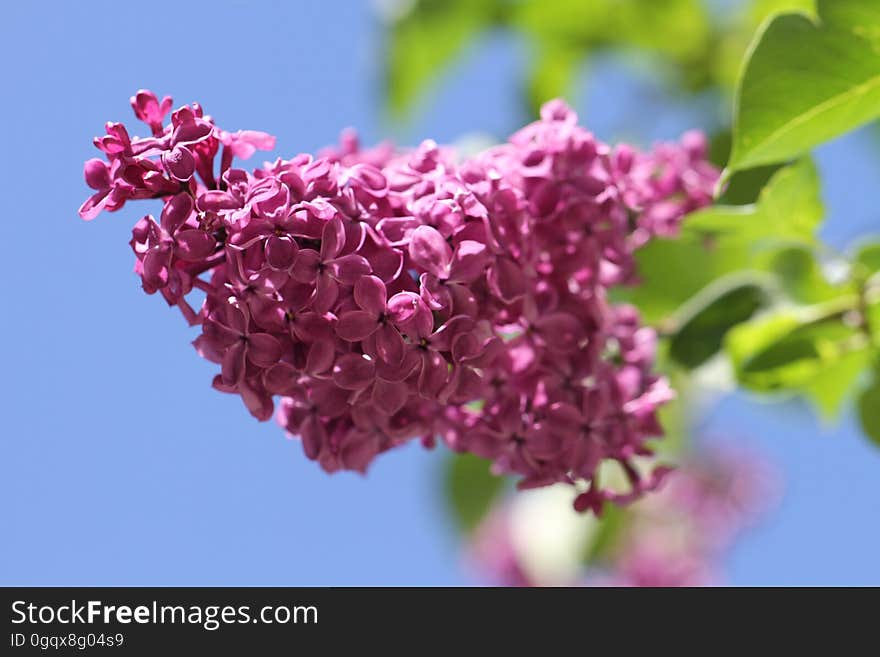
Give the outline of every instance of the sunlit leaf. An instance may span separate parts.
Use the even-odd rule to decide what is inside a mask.
[[[864,341],[860,341],[857,329],[846,322],[847,309],[855,300],[843,298],[835,302],[818,306],[779,311],[764,317],[742,324],[729,332],[725,341],[725,348],[732,361],[738,381],[744,386],[758,392],[797,391],[820,375],[826,368],[854,350],[864,348]]]
[[[818,18],[799,13],[780,14],[768,22],[753,42],[738,85],[731,158],[726,173],[794,158],[821,143],[840,135],[880,116],[880,13],[880,4],[874,0],[817,0]]]
[[[808,157],[796,163],[777,171],[762,190],[755,204],[743,206],[717,205],[692,214],[686,220],[684,226],[686,231],[705,237],[747,241],[753,244],[761,240],[784,241],[809,244],[814,242],[815,234],[825,212],[820,196],[818,175],[815,166]]]

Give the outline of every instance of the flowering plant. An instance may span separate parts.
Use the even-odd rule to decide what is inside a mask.
[[[222,131],[197,103],[171,111],[172,101],[141,90],[131,99],[136,116],[150,128],[150,137],[131,137],[124,125],[110,122],[95,144],[106,158],[87,161],[84,178],[95,192],[79,209],[84,220],[122,208],[128,200],[162,199],[159,221],[149,214],[135,224],[131,244],[145,292],[159,294],[202,331],[193,343],[201,356],[221,366],[213,387],[240,396],[254,418],[269,420],[280,397],[276,419],[290,434],[300,437],[306,455],[329,472],[345,469],[364,472],[375,455],[417,438],[430,447],[438,437],[455,452],[470,452],[491,460],[496,474],[518,474],[520,489],[565,483],[576,487],[575,509],[599,512],[606,500],[625,504],[658,484],[668,468],[637,469],[633,458],[652,454],[647,441],[662,434],[656,410],[673,395],[665,379],[654,374],[655,337],[632,306],[611,303],[609,288],[638,282],[633,252],[656,236],[674,235],[684,214],[708,204],[719,173],[705,161],[705,139],[695,132],[643,154],[626,145],[610,149],[577,124],[576,114],[560,100],[544,104],[540,119],[516,132],[508,142],[463,160],[429,140],[410,152],[384,146],[362,151],[353,133],[344,133],[341,144],[318,155],[278,159],[248,173],[233,162],[275,147],[274,137],[258,131]],[[620,463],[629,480],[629,491],[613,492],[597,481],[596,470],[606,459]],[[197,310],[190,301],[199,291],[205,297]]]

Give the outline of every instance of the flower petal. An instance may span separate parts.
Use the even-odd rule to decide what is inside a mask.
[[[350,254],[336,259],[330,263],[330,270],[333,276],[340,282],[347,285],[353,285],[362,277],[369,274],[371,271],[370,263],[361,255]]]
[[[374,362],[359,354],[348,354],[337,359],[333,369],[333,380],[336,385],[346,390],[360,390],[366,388],[373,382],[375,375],[375,367]]]
[[[267,240],[265,250],[266,263],[273,269],[280,271],[287,271],[294,263],[299,250],[292,238],[285,236],[281,236],[271,235]]]
[[[247,355],[249,360],[259,367],[267,368],[276,363],[280,358],[282,354],[282,350],[281,345],[277,339],[268,333],[253,333],[248,336],[247,345]]]
[[[382,324],[376,333],[376,350],[380,358],[390,365],[395,366],[400,364],[403,359],[405,349],[405,345],[403,339],[397,329],[387,324]]]
[[[339,217],[335,217],[327,222],[323,228],[320,251],[321,256],[323,261],[332,260],[338,256],[345,244],[345,229],[342,221]]]
[[[354,289],[354,298],[357,304],[364,310],[375,316],[385,312],[387,301],[387,293],[385,285],[378,277],[369,275],[359,278],[355,284]]]
[[[162,226],[168,233],[173,235],[189,218],[193,211],[194,207],[194,203],[192,197],[187,192],[181,192],[167,200],[163,208],[160,220]]]
[[[379,327],[376,315],[366,311],[350,311],[341,315],[336,326],[336,333],[343,339],[349,342],[357,342],[365,339],[374,333]]]
[[[411,235],[409,247],[409,253],[412,260],[426,271],[442,279],[447,278],[449,274],[449,268],[452,257],[452,250],[443,237],[437,230],[429,226],[421,225]]]
[[[320,255],[315,251],[311,249],[301,249],[298,253],[292,269],[291,274],[295,280],[301,283],[311,283],[315,281],[320,261]]]
[[[488,257],[486,245],[473,240],[463,240],[456,247],[450,267],[450,279],[458,282],[469,283],[478,278],[488,263]]]
[[[175,237],[176,247],[175,251],[178,256],[184,260],[192,262],[199,261],[206,258],[212,254],[216,246],[216,241],[213,236],[200,229],[181,230]]]
[[[389,382],[377,377],[372,392],[372,401],[381,411],[390,416],[398,412],[407,402],[409,395],[409,386],[403,382]]]
[[[223,358],[221,374],[222,380],[226,385],[234,386],[241,382],[244,376],[245,370],[246,347],[244,341],[237,341],[228,348]]]

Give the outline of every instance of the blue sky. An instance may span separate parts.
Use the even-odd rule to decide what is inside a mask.
[[[381,32],[368,3],[330,2],[11,3],[0,26],[0,75],[5,156],[0,162],[0,179],[7,205],[2,275],[8,289],[0,334],[3,363],[0,457],[0,584],[223,585],[461,584],[469,581],[439,495],[438,455],[413,445],[378,459],[367,477],[323,474],[273,423],[254,423],[239,401],[209,388],[215,366],[200,360],[188,343],[196,334],[158,298],[141,294],[128,247],[131,226],[144,209],[132,207],[86,224],[75,213],[88,192],[81,178],[82,161],[96,154],[90,142],[105,120],[132,120],[127,98],[140,86],[174,96],[176,104],[198,100],[227,129],[252,128],[278,135],[278,153],[308,152],[333,141],[344,126],[356,125],[367,143],[391,135],[410,143],[429,136],[445,142],[469,132],[506,133],[520,121],[517,73],[529,53],[512,38],[490,37],[471,49],[464,60],[446,73],[408,126],[391,125],[381,117]],[[867,445],[850,418],[825,431],[797,404],[767,406],[738,395],[723,402],[707,421],[711,434],[747,442],[767,455],[786,478],[786,495],[779,510],[740,543],[729,562],[730,581],[737,584],[880,584],[880,500],[876,491],[880,452]],[[627,77],[613,62],[582,81],[577,103],[583,120],[605,139],[625,134],[644,139],[672,137],[701,118],[681,103],[658,98],[648,79]],[[840,246],[879,222],[871,197],[880,180],[880,149],[864,131],[824,147],[819,154],[831,216],[827,237]],[[647,128],[637,102],[646,89],[653,101]]]

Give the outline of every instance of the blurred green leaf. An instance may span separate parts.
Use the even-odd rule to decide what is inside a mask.
[[[588,546],[583,558],[584,564],[588,565],[601,562],[613,553],[619,539],[624,532],[628,524],[628,509],[614,504],[605,503],[602,516],[598,521],[598,528]]]
[[[744,243],[725,245],[703,244],[693,239],[683,238],[672,240],[654,240],[636,253],[640,284],[629,289],[618,288],[612,291],[615,300],[632,303],[638,307],[645,321],[650,324],[661,325],[685,302],[718,277],[746,266],[750,258],[750,247]]]
[[[880,4],[875,0],[818,0],[818,23],[805,14],[795,13],[778,15],[768,22],[753,42],[738,84],[731,159],[728,164],[727,175],[735,171],[791,159],[819,144],[855,128],[880,116],[880,51],[877,36],[880,30]]]
[[[753,244],[762,240],[811,244],[815,241],[815,233],[824,215],[824,208],[820,197],[818,173],[811,159],[805,158],[798,162],[777,171],[762,190],[755,205],[733,206],[718,205],[693,213],[685,220],[684,230],[704,238],[748,241]]]
[[[802,246],[785,246],[760,254],[757,259],[760,263],[759,268],[775,274],[781,288],[792,300],[801,304],[815,304],[841,296],[846,293],[855,291],[848,281],[835,285],[828,281],[812,249]]]
[[[848,308],[854,306],[855,300],[847,297],[823,305],[779,311],[738,326],[729,332],[725,341],[725,348],[731,359],[738,381],[744,386],[757,392],[797,391],[810,382],[830,365],[840,360],[843,356],[865,345],[858,343],[858,330],[843,321]]]
[[[736,275],[715,282],[700,292],[679,311],[677,319],[678,329],[670,338],[670,357],[685,368],[693,369],[703,364],[720,350],[725,335],[733,327],[748,320],[760,309],[769,304],[770,297],[764,283]]]
[[[491,474],[489,461],[470,454],[458,454],[452,453],[447,462],[445,472],[445,487],[447,502],[461,531],[470,532],[479,524],[501,492],[504,485],[504,479]]]
[[[858,411],[862,426],[865,433],[876,445],[880,446],[880,370],[874,372],[874,377],[869,386],[862,391],[858,401]]]
[[[860,246],[855,255],[854,259],[857,264],[864,268],[864,275],[869,276],[880,271],[880,242],[870,242]]]
[[[711,29],[708,12],[701,0],[555,0],[524,0],[510,5],[509,25],[528,37],[534,51],[528,82],[528,102],[533,111],[550,98],[570,95],[577,68],[594,50],[612,48],[645,50],[662,56],[680,67],[684,71],[683,81],[695,87],[705,84],[707,73],[706,51],[711,47]]]
[[[532,114],[537,115],[542,104],[550,99],[569,96],[579,66],[586,61],[585,50],[580,47],[561,40],[550,40],[539,44],[536,48],[537,52],[533,58],[527,86],[528,103]]]
[[[842,354],[836,361],[828,363],[822,370],[821,374],[805,384],[802,391],[805,397],[809,400],[824,419],[829,421],[838,418],[844,404],[850,397],[856,384],[870,362],[871,350],[867,347]]]
[[[386,80],[388,102],[392,111],[399,115],[409,108],[428,85],[461,51],[473,38],[492,24],[498,4],[498,0],[418,0],[404,15],[394,22],[390,31],[387,57]]]
[[[755,204],[744,206],[715,206],[692,214],[684,219],[681,238],[673,240],[655,240],[635,253],[641,284],[633,289],[615,292],[615,299],[632,303],[639,307],[646,322],[665,328],[668,320],[683,304],[713,281],[735,271],[771,272],[783,277],[780,288],[797,292],[796,299],[811,303],[841,294],[825,281],[809,250],[792,250],[799,244],[811,244],[824,212],[815,167],[809,159],[804,159],[775,173]]]

